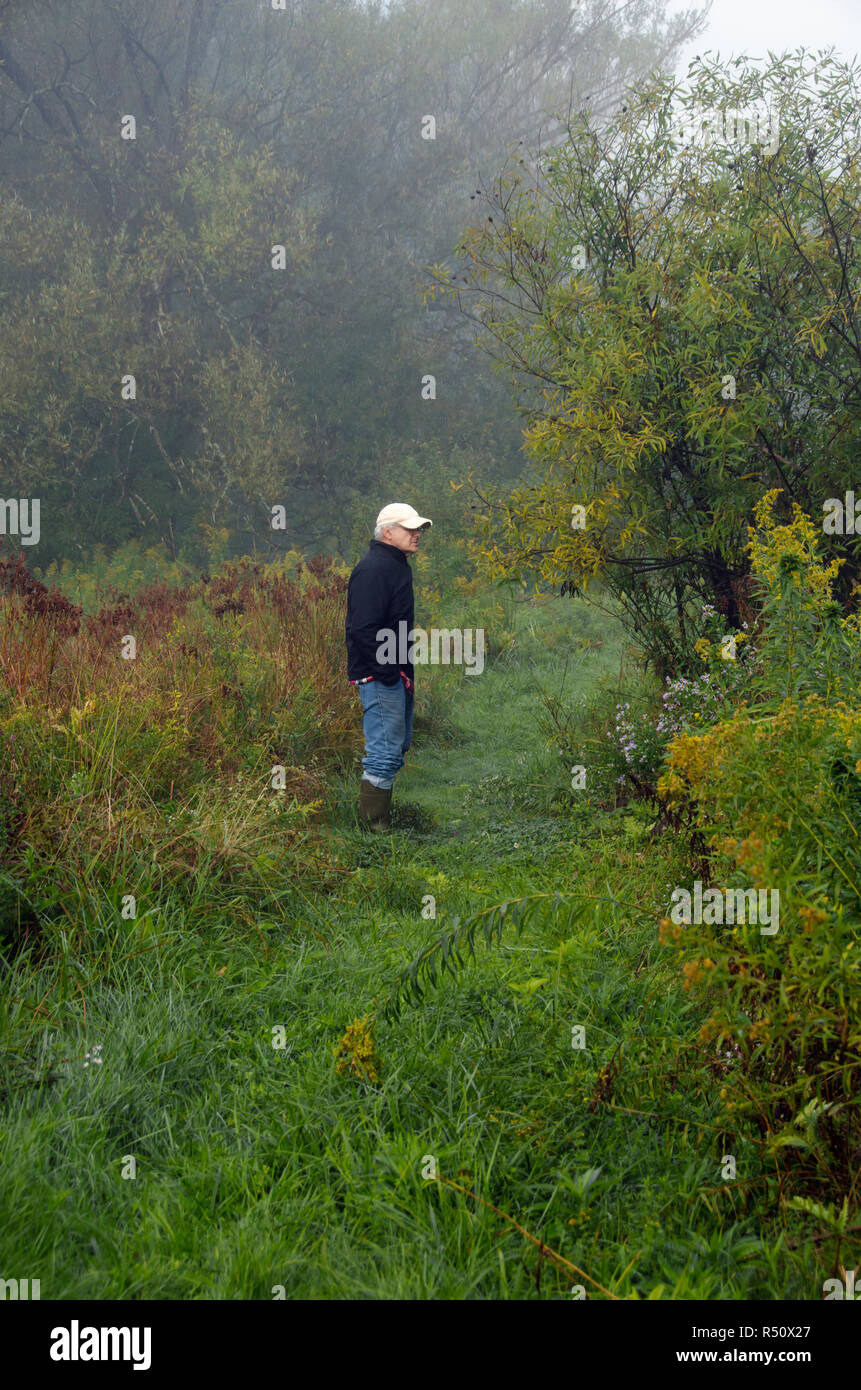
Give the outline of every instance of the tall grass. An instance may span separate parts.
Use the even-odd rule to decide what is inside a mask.
[[[0,712],[4,840],[0,848],[2,1135],[7,1161],[0,1217],[0,1271],[41,1280],[43,1298],[569,1298],[574,1284],[592,1298],[820,1298],[822,1280],[850,1247],[812,1229],[809,1214],[778,1208],[758,1145],[742,1144],[738,1184],[722,1180],[721,1069],[684,1061],[706,1013],[656,932],[669,888],[687,869],[681,840],[649,841],[649,811],[575,799],[567,769],[542,726],[536,687],[580,698],[619,668],[624,648],[618,627],[579,604],[518,605],[502,613],[492,660],[480,679],[443,669],[419,684],[423,728],[396,790],[403,829],[389,837],[362,837],[353,824],[358,714],[342,671],[343,580],[324,566],[285,577],[238,564],[177,592],[148,590],[85,618],[7,571],[0,648],[8,683]],[[377,1008],[437,940],[476,912],[518,899],[536,903],[530,917],[465,967],[389,1013]],[[339,1040],[372,1029],[375,1080],[339,1067]],[[462,593],[465,623],[478,624],[478,596]],[[287,792],[270,788],[273,763],[288,767]],[[122,662],[120,638],[138,637],[136,661]],[[584,1028],[585,1047],[572,1048],[573,1026]]]
[[[299,879],[305,866],[314,877],[315,851],[297,852],[308,839],[306,824],[326,804],[326,775],[351,755],[358,733],[342,662],[344,579],[326,562],[311,561],[290,573],[246,563],[230,564],[192,585],[172,589],[160,582],[87,616],[61,595],[33,580],[20,561],[0,565],[0,737],[5,755],[0,766],[0,805],[3,827],[4,918],[0,929],[13,938],[37,932],[87,934],[92,909],[133,897],[151,912],[167,891],[202,879],[232,886],[250,920],[272,897],[281,874]]]

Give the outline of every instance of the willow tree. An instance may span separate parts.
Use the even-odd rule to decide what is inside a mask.
[[[582,589],[598,579],[616,595],[655,667],[665,674],[685,668],[702,629],[702,606],[714,603],[735,626],[748,614],[747,528],[758,500],[773,486],[814,515],[856,483],[861,427],[861,334],[859,330],[859,110],[856,68],[826,56],[815,65],[802,54],[772,62],[765,70],[737,63],[731,72],[697,60],[684,83],[657,78],[635,93],[610,121],[599,124],[588,112],[569,118],[564,136],[534,157],[510,162],[485,196],[484,220],[462,238],[463,264],[456,275],[437,272],[432,293],[452,296],[475,318],[517,397],[533,475],[507,495],[484,496],[481,553],[489,575]],[[849,532],[827,540],[843,560],[843,600],[859,572],[859,538]]]

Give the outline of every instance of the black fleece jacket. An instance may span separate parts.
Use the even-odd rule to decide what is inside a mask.
[[[413,627],[414,613],[413,575],[405,553],[383,542],[371,540],[369,549],[352,571],[348,584],[345,632],[348,658],[348,679],[357,680],[370,676],[388,685],[397,684],[402,669],[410,679],[414,679],[413,664],[407,660],[381,665],[376,658],[376,652],[383,642],[376,635],[380,629],[390,629],[394,635],[394,655],[398,654],[399,623],[406,622],[405,639]],[[408,651],[410,643],[404,639],[403,650]]]

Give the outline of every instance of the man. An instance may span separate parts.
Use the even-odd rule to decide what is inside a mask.
[[[359,801],[359,822],[372,831],[388,830],[394,777],[404,764],[403,755],[411,745],[414,698],[414,670],[404,651],[414,625],[413,576],[406,556],[417,551],[421,532],[433,524],[406,504],[393,503],[380,510],[370,548],[351,573],[348,585],[346,636],[349,681],[359,689],[363,710],[363,728],[366,747]]]

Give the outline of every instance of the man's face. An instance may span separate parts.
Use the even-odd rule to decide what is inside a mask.
[[[384,528],[383,535],[385,542],[406,553],[415,553],[418,548],[422,528],[411,529],[399,524]]]

